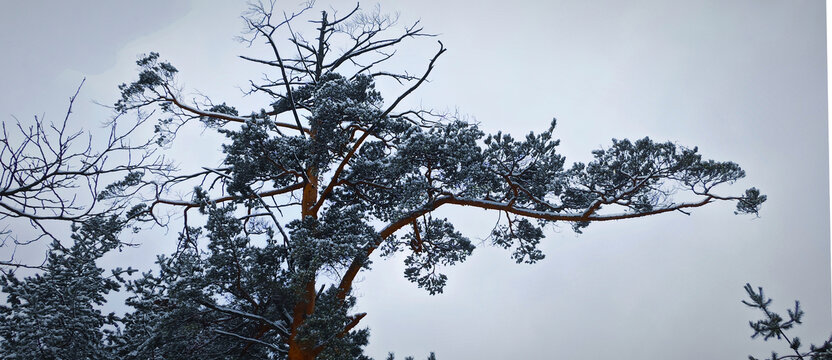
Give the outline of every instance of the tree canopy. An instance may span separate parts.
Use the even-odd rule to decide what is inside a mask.
[[[268,96],[271,102],[254,111],[236,109],[229,101],[196,103],[185,100],[176,78],[180,70],[153,51],[138,59],[139,78],[118,87],[122,95],[113,108],[121,116],[136,112],[139,118],[158,117],[154,142],[163,149],[190,121],[197,121],[225,136],[222,165],[203,164],[201,171],[183,174],[161,164],[151,169],[135,166],[123,179],[100,191],[95,199],[135,204],[110,221],[121,224],[147,222],[167,225],[163,208],[181,210],[185,221],[176,254],[157,258],[158,269],[124,283],[131,296],[126,303],[134,309],[122,318],[91,313],[84,317],[97,344],[88,351],[107,351],[125,359],[197,358],[360,359],[370,331],[359,326],[364,313],[354,313],[353,283],[360,272],[371,268],[370,255],[405,252],[406,278],[432,294],[441,293],[448,280],[441,268],[464,261],[475,249],[471,241],[453,226],[453,219],[432,216],[438,208],[462,206],[492,210],[503,215],[491,233],[492,244],[509,250],[514,261],[532,263],[545,258],[539,247],[546,227],[567,223],[578,233],[594,222],[632,219],[676,211],[684,213],[717,201],[736,202],[736,213],[755,214],[766,199],[755,187],[735,196],[718,193],[718,187],[746,176],[738,164],[704,159],[697,149],[645,138],[634,141],[614,139],[608,148],[594,150],[591,162],[568,164],[558,150],[555,119],[547,129],[518,138],[504,133],[486,134],[475,124],[432,110],[402,108],[404,103],[428,78],[446,48],[441,42],[420,73],[392,72],[383,66],[405,42],[434,37],[416,23],[397,30],[396,18],[355,8],[343,15],[324,13],[310,18],[314,28],[308,39],[294,27],[312,8],[278,16],[270,5],[256,4],[244,17],[247,30],[242,39],[252,45],[264,43],[272,58],[241,56],[244,60],[263,65],[267,75],[262,81],[251,81],[249,93]],[[87,267],[75,275],[97,283],[83,286],[92,294],[75,297],[79,304],[100,303],[100,296],[119,287],[91,265],[100,250],[88,254]],[[99,249],[113,249],[116,230],[104,222],[109,213],[73,219],[84,225],[75,239],[100,239]],[[52,268],[72,259],[57,244],[46,264],[46,276],[65,276]],[[19,280],[11,274],[3,282],[4,291],[15,295],[21,287],[39,285],[40,277]],[[4,319],[16,319],[39,301],[25,301],[3,308]],[[401,91],[384,99],[375,82],[392,81],[401,85]],[[18,351],[12,332],[0,332],[5,340],[0,346]],[[190,198],[173,198],[169,195],[184,188],[193,188]],[[105,338],[98,330],[106,324],[114,326]],[[30,350],[21,348],[20,354],[35,354]]]

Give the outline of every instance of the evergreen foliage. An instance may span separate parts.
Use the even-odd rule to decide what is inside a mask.
[[[0,277],[0,288],[6,295],[7,305],[0,305],[0,359],[109,359],[108,341],[115,337],[114,329],[119,319],[112,313],[103,315],[97,307],[105,303],[105,295],[120,288],[123,273],[129,274],[136,270],[118,268],[111,270],[109,276],[104,276],[105,270],[96,266],[95,261],[107,252],[120,246],[117,236],[125,223],[115,216],[92,218],[74,230],[72,246],[67,248],[55,240],[52,244],[42,273],[20,279],[12,271]]]
[[[157,144],[170,143],[187,122],[196,119],[225,136],[223,165],[200,172],[155,178],[148,173],[129,173],[125,179],[105,188],[100,198],[123,193],[127,187],[154,188],[152,199],[131,209],[128,217],[134,221],[160,221],[159,207],[182,209],[186,220],[176,255],[158,257],[157,268],[127,282],[131,311],[121,319],[100,315],[92,306],[102,304],[104,294],[119,287],[117,281],[104,279],[93,261],[118,244],[116,227],[125,224],[114,218],[84,225],[73,237],[79,250],[64,250],[56,243],[46,273],[20,282],[12,275],[1,280],[11,306],[3,308],[5,346],[44,358],[56,357],[69,339],[85,338],[76,358],[179,359],[265,358],[270,359],[368,359],[363,353],[370,331],[358,326],[365,313],[353,313],[352,284],[359,272],[370,268],[372,254],[406,253],[404,277],[432,294],[441,293],[449,280],[441,268],[465,261],[475,247],[449,220],[431,216],[439,207],[464,206],[500,212],[501,220],[490,234],[494,245],[509,249],[515,262],[533,263],[545,258],[539,247],[546,227],[569,223],[578,233],[593,222],[629,219],[697,208],[718,201],[736,201],[738,213],[756,214],[766,198],[754,187],[741,196],[718,195],[713,189],[746,176],[737,163],[703,160],[697,149],[651,140],[614,140],[611,147],[594,151],[592,161],[565,167],[565,158],[558,153],[554,119],[547,130],[517,139],[506,133],[487,135],[475,124],[425,110],[401,110],[402,101],[425,81],[445,48],[442,44],[421,76],[376,70],[402,41],[430,36],[415,24],[392,36],[393,18],[354,11],[341,18],[324,13],[315,21],[315,41],[309,42],[288,26],[302,11],[273,24],[272,9],[260,4],[245,16],[249,42],[266,41],[276,58],[268,60],[241,57],[274,70],[279,79],[260,84],[252,82],[252,92],[272,97],[268,107],[247,115],[226,103],[188,105],[177,89],[177,69],[154,52],[137,60],[139,79],[119,87],[122,96],[114,106],[118,112],[158,110]],[[375,86],[378,80],[391,78],[406,86],[397,97],[385,100]],[[50,291],[74,294],[68,286],[81,282],[83,292],[66,304],[48,296]],[[192,183],[201,178],[190,199],[167,199],[162,196]],[[280,56],[286,48],[276,44],[278,30],[286,32],[294,56]],[[188,223],[188,211],[197,208],[205,222],[201,227]],[[85,309],[61,314],[59,306]],[[50,343],[42,347],[24,336]],[[688,203],[672,198],[682,192]],[[118,330],[105,330],[105,325],[119,325]],[[47,295],[27,298],[38,290]]]
[[[766,341],[772,338],[785,341],[794,354],[780,355],[773,351],[769,360],[796,359],[827,360],[832,360],[832,337],[819,346],[810,345],[808,351],[801,350],[802,344],[798,337],[790,337],[785,333],[796,325],[802,324],[803,311],[800,307],[799,301],[795,301],[794,309],[787,309],[788,320],[770,309],[772,299],[766,298],[760,286],[756,292],[750,284],[746,284],[744,288],[751,301],[741,301],[747,306],[758,309],[765,315],[762,319],[749,322],[749,326],[754,330],[752,338],[760,336]],[[749,360],[757,360],[759,359],[749,355]]]
[[[388,358],[387,356],[386,360],[395,360],[395,354],[391,352],[392,353],[388,353]],[[431,352],[428,357],[427,360],[436,360],[435,354],[432,352]],[[410,356],[408,356],[404,358],[406,359],[404,360],[414,360],[414,357]]]

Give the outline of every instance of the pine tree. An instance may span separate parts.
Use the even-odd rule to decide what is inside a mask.
[[[7,296],[6,305],[0,305],[0,359],[111,359],[108,342],[118,321],[114,314],[103,314],[96,307],[104,304],[106,294],[119,289],[122,275],[134,270],[113,269],[110,276],[104,276],[105,270],[96,266],[95,261],[107,252],[119,246],[117,235],[125,223],[115,216],[91,218],[75,230],[72,236],[73,244],[67,248],[57,241],[53,242],[42,273],[22,279],[17,278],[13,272],[6,273],[0,279],[0,288]]]
[[[448,280],[440,268],[462,262],[474,251],[473,243],[454,228],[452,220],[431,216],[439,207],[466,206],[498,211],[506,216],[492,232],[493,245],[510,249],[516,262],[534,263],[545,256],[538,248],[545,226],[568,222],[578,233],[592,222],[629,219],[676,211],[684,212],[717,201],[736,201],[738,213],[756,213],[765,196],[753,187],[740,196],[717,195],[713,188],[746,176],[737,163],[703,160],[697,149],[644,140],[614,140],[610,148],[593,151],[594,161],[565,167],[565,158],[556,152],[559,141],[554,138],[555,120],[546,131],[517,139],[503,132],[487,136],[474,124],[431,111],[399,109],[404,99],[422,85],[445,50],[442,42],[421,76],[377,70],[401,42],[429,36],[416,24],[391,37],[393,18],[353,11],[342,17],[331,17],[325,12],[315,21],[315,41],[308,41],[290,26],[303,10],[276,23],[271,8],[259,4],[246,15],[249,42],[267,42],[274,59],[242,58],[274,69],[278,79],[252,83],[252,92],[271,96],[270,107],[245,116],[228,104],[187,105],[174,82],[179,70],[153,53],[139,59],[139,79],[121,86],[122,96],[115,106],[121,112],[158,106],[165,115],[157,127],[160,143],[171,141],[186,122],[197,119],[226,136],[223,166],[157,183],[157,194],[195,177],[213,178],[227,196],[218,196],[198,186],[191,200],[156,198],[147,208],[145,218],[155,218],[154,209],[166,205],[189,210],[197,207],[208,219],[203,230],[185,225],[182,240],[190,249],[177,258],[160,259],[161,275],[148,275],[131,285],[137,294],[131,302],[137,309],[134,328],[152,339],[142,343],[142,356],[232,356],[302,359],[361,359],[361,347],[367,343],[368,330],[356,328],[364,314],[351,314],[353,281],[358,273],[369,268],[371,254],[407,252],[405,277],[432,294],[441,293]],[[406,86],[392,102],[385,102],[374,83],[391,78]],[[204,230],[208,239],[206,252],[198,250],[197,234]],[[673,201],[672,194],[685,191],[694,202]],[[278,43],[278,33],[287,36],[289,47]],[[326,283],[326,274],[338,278],[334,283]],[[265,237],[265,246],[253,239]]]
[[[121,99],[114,105],[118,113],[163,114],[155,128],[159,145],[170,143],[194,119],[225,136],[223,164],[215,168],[206,163],[198,173],[166,174],[154,179],[150,171],[129,178],[129,187],[154,189],[152,200],[131,210],[128,218],[164,224],[159,215],[162,207],[182,209],[185,221],[176,255],[158,257],[158,268],[128,283],[130,312],[109,345],[118,357],[138,359],[219,359],[223,358],[320,359],[367,359],[362,350],[368,341],[369,330],[358,327],[365,313],[354,313],[353,283],[359,273],[370,268],[371,254],[407,253],[405,277],[431,294],[441,293],[448,280],[441,269],[466,260],[475,248],[470,240],[454,227],[452,219],[433,217],[436,209],[457,206],[479,208],[501,213],[501,222],[491,231],[493,245],[509,249],[515,262],[535,263],[545,257],[538,247],[545,228],[568,223],[577,233],[594,222],[632,219],[678,211],[684,213],[717,201],[736,202],[736,213],[756,213],[766,198],[754,187],[737,196],[716,193],[717,185],[732,183],[746,175],[736,163],[704,160],[697,149],[644,138],[636,141],[614,140],[608,148],[593,151],[593,161],[567,166],[554,135],[556,120],[545,131],[518,139],[500,132],[488,136],[475,125],[450,115],[426,110],[402,109],[404,103],[428,78],[446,48],[442,43],[419,75],[381,68],[403,42],[430,37],[417,23],[394,35],[395,18],[354,10],[341,17],[322,12],[314,21],[313,41],[308,41],[291,27],[310,7],[278,19],[270,7],[258,4],[245,17],[248,43],[265,42],[273,58],[241,57],[272,70],[275,79],[252,83],[251,92],[271,97],[265,108],[246,114],[226,103],[189,104],[176,83],[179,70],[154,52],[138,59],[139,79],[120,85]],[[404,86],[401,92],[385,101],[375,83],[390,79]],[[168,199],[165,195],[185,187],[195,188],[190,199]],[[109,320],[86,324],[86,330],[98,335]],[[197,208],[205,226],[193,226],[193,212]],[[19,285],[8,285],[8,292],[20,299]],[[688,201],[673,200],[678,193]]]

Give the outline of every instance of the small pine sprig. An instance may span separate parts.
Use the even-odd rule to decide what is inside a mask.
[[[793,309],[787,309],[788,320],[770,309],[772,299],[765,296],[762,287],[758,287],[756,291],[749,283],[743,286],[749,297],[750,301],[742,300],[742,303],[750,307],[758,309],[764,313],[765,317],[756,321],[750,321],[749,325],[754,331],[752,338],[762,337],[764,341],[773,338],[786,340],[795,355],[779,355],[773,351],[769,360],[798,359],[825,360],[832,360],[832,336],[820,346],[810,345],[809,352],[801,353],[800,348],[802,344],[798,337],[789,338],[784,332],[791,329],[797,324],[802,324],[803,311],[800,306],[800,302],[796,300]],[[760,360],[752,356],[748,356],[749,360]]]

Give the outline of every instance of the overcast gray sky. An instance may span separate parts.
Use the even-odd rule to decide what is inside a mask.
[[[740,303],[745,282],[765,287],[779,310],[800,299],[808,315],[796,333],[806,342],[820,343],[831,333],[825,6],[821,0],[641,1],[422,1],[385,1],[381,10],[401,13],[402,24],[420,19],[428,32],[437,33],[449,50],[439,61],[431,82],[414,94],[414,103],[441,109],[458,109],[491,133],[501,129],[517,135],[544,130],[553,116],[559,120],[556,132],[568,161],[588,161],[591,150],[610,144],[610,138],[650,138],[698,147],[705,157],[739,162],[749,177],[722,191],[737,193],[756,185],[769,197],[758,218],[733,215],[730,203],[699,208],[690,216],[676,213],[635,220],[592,225],[580,236],[566,227],[548,233],[542,247],[547,259],[535,265],[516,265],[507,251],[481,245],[467,262],[446,271],[450,279],[444,294],[431,296],[404,279],[401,258],[378,261],[357,286],[358,309],[369,313],[362,323],[372,329],[367,353],[379,360],[389,351],[421,357],[434,350],[440,359],[598,358],[667,359],[744,359],[749,354],[764,356],[779,346],[749,338],[748,321],[759,316]],[[244,108],[266,107],[252,98],[242,98],[238,89],[265,70],[244,63],[235,56],[251,51],[233,39],[243,26],[238,16],[245,6],[241,1],[157,1],[129,2],[0,2],[0,70],[0,115],[4,121],[27,120],[37,113],[59,120],[69,97],[83,77],[87,78],[74,118],[76,127],[97,127],[110,113],[91,102],[113,103],[118,95],[116,85],[134,78],[136,55],[157,50],[180,70],[183,87]],[[152,263],[155,253],[171,250],[176,234],[138,235],[141,246],[110,257],[110,263]],[[453,210],[440,214],[458,219],[459,229],[478,243],[489,231],[497,215],[488,212]],[[402,66],[419,72],[436,47],[434,39],[427,39],[404,51]],[[207,156],[193,141],[212,147],[213,137],[196,135],[169,150],[174,157]],[[337,2],[336,9],[348,12],[350,2]],[[292,11],[294,2],[279,3]]]

